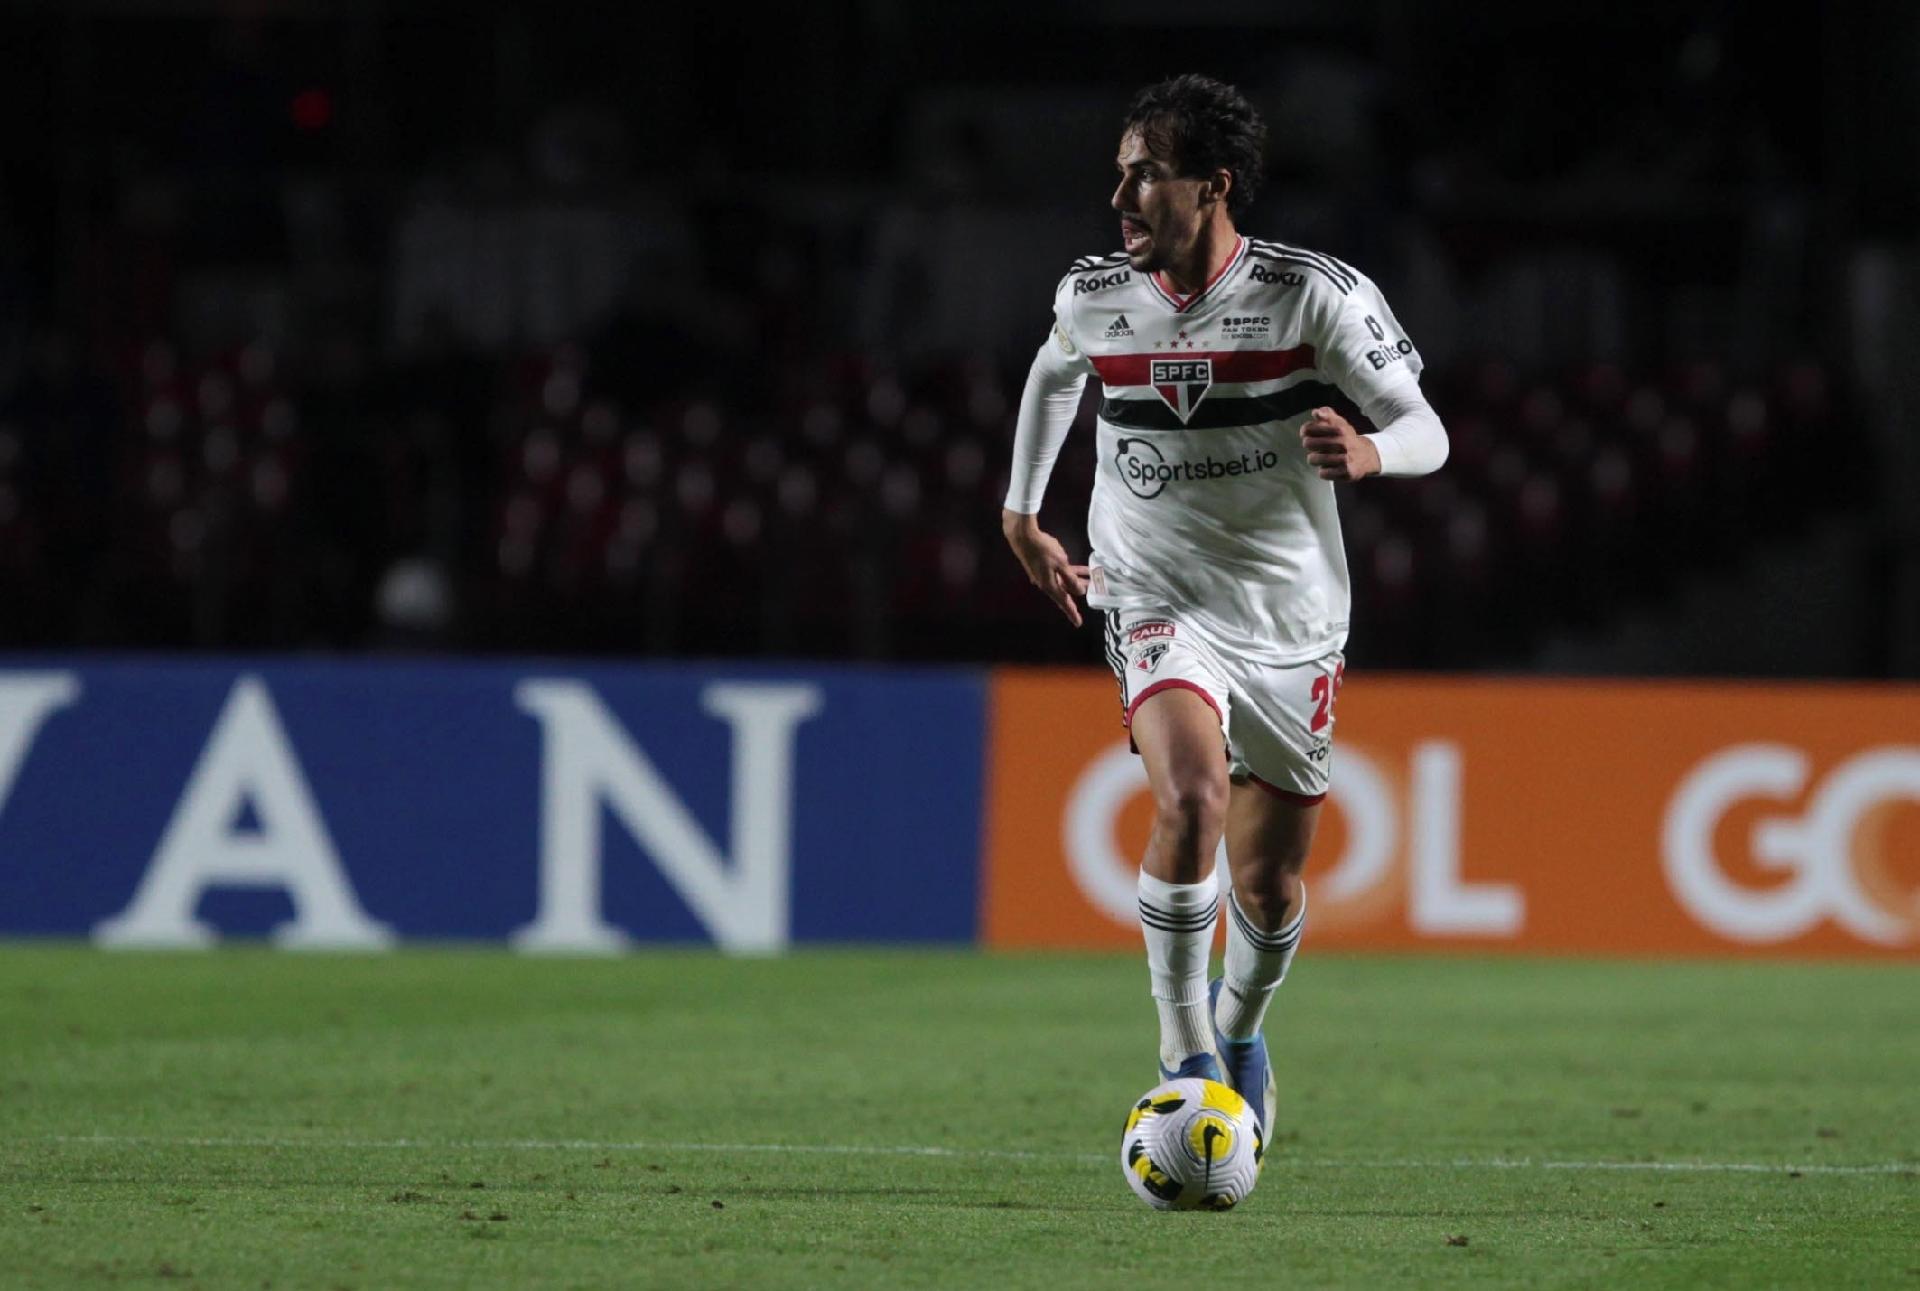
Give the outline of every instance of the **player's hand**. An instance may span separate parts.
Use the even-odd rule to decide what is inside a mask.
[[[1380,472],[1381,464],[1377,449],[1371,440],[1361,434],[1343,417],[1331,408],[1322,407],[1314,409],[1299,431],[1309,464],[1315,467],[1320,479],[1341,482],[1352,482]]]
[[[1086,595],[1090,567],[1072,563],[1065,550],[1057,540],[1040,530],[1035,516],[1003,509],[1003,534],[1033,584],[1047,596],[1076,628],[1082,625],[1082,615],[1074,597]]]

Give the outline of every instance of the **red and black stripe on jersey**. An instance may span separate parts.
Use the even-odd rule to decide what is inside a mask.
[[[1162,399],[1104,397],[1099,410],[1100,418],[1113,426],[1126,429],[1171,431],[1238,428],[1298,417],[1320,406],[1332,407],[1350,421],[1357,421],[1360,415],[1356,406],[1336,385],[1309,380],[1270,394],[1250,396],[1225,396],[1208,393],[1184,420]]]
[[[1099,376],[1108,389],[1150,385],[1150,364],[1157,359],[1210,360],[1213,382],[1241,384],[1276,380],[1316,366],[1316,351],[1310,344],[1282,349],[1198,350],[1173,350],[1162,353],[1146,352],[1088,355]]]
[[[1151,361],[1169,358],[1211,360],[1213,384],[1253,384],[1277,380],[1315,367],[1317,353],[1310,344],[1285,349],[1180,351],[1176,354],[1132,353],[1088,356],[1106,389],[1099,416],[1116,427],[1144,430],[1216,429],[1242,427],[1291,418],[1321,406],[1334,406],[1351,419],[1355,414],[1350,400],[1334,385],[1320,381],[1304,381],[1274,392],[1234,396],[1209,392],[1191,411],[1186,422],[1160,397],[1130,397],[1125,391],[1150,387]]]

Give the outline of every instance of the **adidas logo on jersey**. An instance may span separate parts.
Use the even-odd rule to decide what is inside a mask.
[[[1105,339],[1115,339],[1131,337],[1135,334],[1125,315],[1122,314],[1116,317],[1104,333]]]

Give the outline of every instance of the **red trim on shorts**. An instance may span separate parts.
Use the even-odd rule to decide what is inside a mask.
[[[1327,796],[1325,792],[1309,795],[1279,788],[1265,781],[1256,775],[1249,773],[1248,778],[1251,783],[1278,799],[1302,806],[1310,806],[1320,804]]]
[[[1195,682],[1182,678],[1171,678],[1155,682],[1133,699],[1126,711],[1123,723],[1129,730],[1134,714],[1145,700],[1162,691],[1173,688],[1182,688],[1190,690],[1199,695],[1213,711],[1224,728],[1225,720],[1215,699]]]

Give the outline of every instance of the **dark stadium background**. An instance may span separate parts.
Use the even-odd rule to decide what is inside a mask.
[[[776,6],[483,0],[0,0],[0,1289],[187,1282],[196,1287],[992,1287],[999,1291],[1190,1285],[1489,1289],[1915,1286],[1920,1150],[1920,490],[1920,4],[1335,0],[834,0]],[[1006,551],[998,521],[1017,398],[1063,271],[1118,241],[1109,201],[1121,112],[1141,85],[1192,70],[1238,83],[1271,123],[1266,189],[1245,230],[1331,252],[1373,276],[1426,359],[1425,388],[1453,437],[1439,474],[1341,487],[1355,607],[1331,792],[1311,859],[1312,923],[1267,1025],[1278,1079],[1261,1188],[1230,1216],[1155,1216],[1116,1177],[1119,1129],[1158,1069],[1135,886],[1155,798],[1122,728],[1096,625],[1073,632]],[[1057,469],[1042,522],[1081,555],[1093,427],[1083,422]]]
[[[1722,4],[1125,3],[1057,4],[820,3],[796,7],[70,0],[9,5],[0,41],[0,648],[543,652],[628,656],[1098,661],[1095,633],[1072,634],[1024,583],[995,524],[1015,401],[1061,268],[1115,240],[1107,202],[1116,117],[1133,87],[1172,72],[1201,69],[1242,85],[1272,122],[1269,186],[1249,229],[1338,253],[1379,280],[1428,360],[1427,389],[1455,437],[1451,466],[1430,480],[1353,488],[1344,499],[1357,599],[1352,655],[1359,665],[1509,671],[1867,676],[1920,675],[1920,387],[1914,354],[1920,190],[1920,9],[1887,0],[1800,7],[1786,25]],[[1076,547],[1092,455],[1071,441],[1044,518]]]

